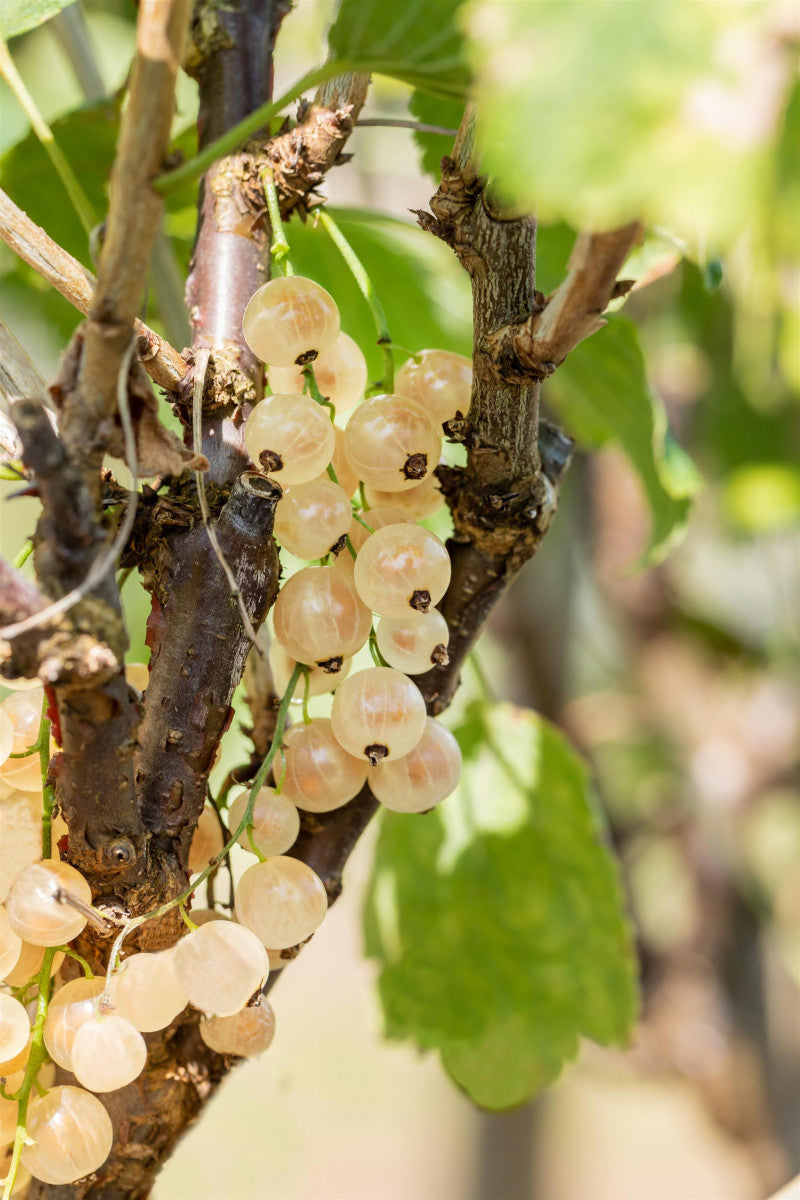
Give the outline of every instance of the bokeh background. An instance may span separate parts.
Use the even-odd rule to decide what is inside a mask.
[[[554,530],[493,619],[481,655],[497,695],[534,707],[564,727],[592,766],[622,867],[643,973],[643,1011],[629,1050],[613,1052],[586,1045],[577,1063],[537,1102],[508,1114],[482,1114],[452,1086],[434,1058],[383,1040],[372,965],[362,957],[361,909],[376,831],[369,832],[348,865],[343,899],[273,994],[279,1031],[268,1055],[236,1070],[158,1180],[155,1200],[762,1200],[800,1170],[800,1049],[799,1041],[800,816],[794,779],[798,742],[799,481],[796,410],[780,378],[762,378],[757,351],[738,324],[725,283],[713,290],[694,265],[670,270],[627,302],[648,350],[651,382],[667,407],[672,426],[705,478],[686,537],[662,564],[644,573],[633,567],[648,539],[648,514],[631,467],[613,447],[575,456]],[[448,250],[415,232],[408,210],[426,207],[432,189],[406,130],[364,128],[350,140],[354,161],[330,174],[327,191],[335,205],[382,211],[409,224],[392,232],[397,271],[382,293],[395,339],[415,350],[434,343],[469,352],[469,285]],[[84,6],[99,75],[89,79],[60,19],[14,43],[15,61],[46,118],[56,117],[122,85],[132,53],[134,8],[121,0],[87,0]],[[3,246],[0,261],[3,316],[45,376],[53,372],[76,317],[64,302],[32,287]],[[302,0],[281,34],[276,70],[278,93],[319,58],[330,4]],[[168,229],[178,256],[163,256],[150,300],[150,318],[181,342],[180,279],[192,229],[184,218]],[[2,505],[0,545],[7,558],[17,551],[36,521],[36,502],[16,499]],[[125,590],[133,661],[143,661],[146,599],[133,578]],[[401,86],[378,80],[365,115],[405,116],[407,93]],[[23,137],[27,125],[6,91],[0,88],[0,154]],[[182,80],[176,128],[190,127],[196,112],[196,88]],[[217,771],[237,762],[243,737],[234,727]],[[300,267],[313,275],[314,248],[297,234]],[[52,181],[53,220],[65,203],[58,182]],[[542,230],[543,246],[564,232]]]

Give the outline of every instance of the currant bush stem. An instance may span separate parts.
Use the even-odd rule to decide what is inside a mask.
[[[303,670],[303,676],[304,684],[302,706],[302,712],[304,724],[308,725],[311,721],[308,711],[308,703],[310,696],[310,671],[308,667],[304,665]]]
[[[378,334],[377,343],[381,346],[384,358],[384,374],[379,385],[387,392],[392,392],[394,384],[394,361],[391,348],[392,340],[388,327],[385,313],[371,280],[359,258],[335,221],[326,209],[320,209],[318,219],[344,258],[361,292],[370,308]]]
[[[248,138],[257,133],[262,126],[305,92],[341,72],[343,68],[341,63],[332,60],[309,71],[281,96],[258,107],[219,138],[212,142],[198,155],[154,180],[152,185],[153,189],[163,195],[198,178],[218,159],[233,152]]]
[[[76,951],[66,945],[59,945],[56,950],[70,957],[79,963],[83,970],[85,978],[94,978],[94,973],[88,961]]]
[[[231,832],[228,841],[208,865],[179,895],[150,911],[132,918],[125,923],[114,942],[109,960],[109,969],[102,1002],[107,1003],[111,975],[116,967],[122,945],[126,936],[146,922],[163,916],[177,906],[184,905],[196,890],[221,863],[228,854],[243,831],[251,824],[255,801],[281,745],[290,704],[303,670],[303,665],[298,663],[293,671],[286,689],[281,699],[277,713],[275,731],[271,745],[254,778],[245,810],[237,828]]]
[[[37,977],[38,995],[36,1018],[32,1030],[29,1055],[23,1080],[16,1097],[18,1105],[17,1122],[11,1160],[5,1182],[2,1200],[10,1200],[14,1187],[22,1150],[27,1138],[27,1118],[29,1098],[39,1071],[47,1057],[43,1035],[52,986],[51,973],[52,964],[57,948],[49,947],[45,951],[40,970]]]
[[[373,625],[371,629],[369,637],[369,650],[374,662],[377,667],[389,667],[389,663],[386,661],[381,653],[377,643],[377,636]]]
[[[69,197],[88,239],[97,223],[97,217],[87,196],[67,159],[58,145],[49,126],[43,118],[17,70],[4,39],[0,38],[0,73],[30,122],[32,129],[50,160]]]
[[[42,855],[44,859],[50,858],[52,853],[52,823],[55,804],[55,793],[53,787],[47,783],[50,761],[50,737],[51,723],[47,718],[48,700],[46,694],[43,701],[42,715],[37,738],[34,748],[39,754],[43,793],[42,808]]]
[[[273,172],[272,168],[264,168],[261,173],[261,179],[264,187],[272,233],[270,252],[274,269],[274,276],[294,276],[294,270],[290,257],[290,248],[283,225]]]

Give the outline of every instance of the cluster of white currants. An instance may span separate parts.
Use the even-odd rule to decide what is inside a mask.
[[[377,799],[398,811],[419,812],[431,808],[454,789],[460,772],[460,756],[454,737],[426,714],[422,693],[409,677],[447,663],[448,627],[435,607],[450,583],[450,560],[443,542],[417,521],[435,513],[444,502],[433,475],[441,454],[442,424],[469,410],[472,375],[470,360],[445,351],[426,350],[408,360],[398,372],[394,392],[363,399],[368,367],[359,348],[340,328],[339,312],[330,294],[310,279],[293,276],[271,280],[256,292],[245,311],[243,332],[253,352],[268,365],[272,394],[255,406],[245,425],[245,445],[256,467],[287,488],[276,509],[275,534],[287,551],[304,560],[331,559],[330,564],[302,567],[282,585],[273,612],[275,640],[270,659],[278,691],[288,683],[295,662],[310,667],[310,693],[335,692],[330,719],[317,718],[288,732],[282,793],[306,811],[327,812],[351,800],[368,780]],[[374,639],[382,665],[348,675],[352,658],[371,638],[373,614],[380,617]],[[325,404],[303,389],[305,365],[313,364],[314,382]],[[334,414],[350,413],[343,430],[333,423]],[[351,501],[359,486],[363,505]]]

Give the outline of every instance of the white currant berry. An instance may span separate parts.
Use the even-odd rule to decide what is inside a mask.
[[[202,1018],[199,1028],[201,1039],[215,1052],[249,1058],[259,1055],[269,1047],[274,1037],[275,1027],[274,1012],[266,999],[262,998],[258,1003],[247,1007],[229,1017]]]
[[[24,1050],[28,1042],[31,1032],[30,1022],[25,1007],[16,999],[9,995],[0,992],[0,1062],[12,1060]]]
[[[353,470],[364,483],[385,491],[398,492],[415,487],[430,474],[438,463],[441,446],[441,433],[427,412],[420,406],[404,397],[394,394],[374,396],[353,412],[346,427],[344,437],[345,452]]]
[[[401,617],[411,611],[426,613],[442,598],[450,582],[451,566],[446,547],[436,535],[417,525],[406,523],[385,526],[369,536],[357,555],[354,574],[355,586],[363,603],[381,616]]]
[[[307,395],[291,393],[272,395],[259,402],[252,410],[245,423],[244,432],[245,447],[256,468],[285,487],[309,482],[325,470],[335,451],[335,432],[326,409]]]
[[[45,947],[38,945],[33,945],[23,940],[18,958],[12,969],[7,972],[4,982],[14,988],[21,987],[30,981],[39,973],[44,957]],[[50,973],[51,978],[57,973],[64,960],[65,956],[63,952],[59,951],[53,957]]]
[[[45,1183],[56,1185],[70,1184],[97,1170],[106,1160],[113,1144],[112,1123],[102,1102],[88,1091],[74,1086],[59,1086],[51,1089],[43,1096],[32,1099],[28,1112],[27,1131],[28,1139],[22,1151],[22,1163],[35,1178]]]
[[[309,696],[321,695],[333,691],[348,674],[352,665],[352,657],[343,658],[338,670],[330,670],[315,666],[309,667]],[[272,674],[275,693],[281,697],[286,691],[297,661],[292,658],[278,641],[274,640],[269,651],[269,663]],[[301,675],[294,692],[293,699],[300,702],[303,698],[305,689],[305,679]],[[349,552],[345,557],[350,558]],[[330,666],[335,667],[335,662]]]
[[[44,1027],[44,1042],[50,1056],[59,1066],[67,1070],[72,1070],[72,1047],[77,1030],[85,1023],[95,1017],[98,1000],[105,986],[104,977],[96,976],[92,978],[79,978],[68,982],[56,991],[49,1005]]]
[[[362,519],[357,521],[354,516],[350,529],[350,539],[355,550],[360,551],[370,534],[376,530],[392,524],[414,523],[414,518],[397,505],[393,504],[382,504],[368,510],[360,510],[358,516]]]
[[[25,942],[41,946],[55,946],[69,942],[83,930],[87,923],[87,917],[59,897],[65,894],[71,895],[87,906],[91,901],[91,890],[87,881],[75,868],[64,862],[49,860],[27,866],[16,878],[5,902],[11,926]]]
[[[175,969],[180,984],[193,1007],[210,1014],[227,1016],[239,1011],[262,985],[268,975],[268,958],[264,948],[250,930],[235,922],[211,921],[190,932],[173,947]]]
[[[421,674],[437,665],[442,666],[448,663],[447,647],[450,635],[446,620],[438,610],[432,608],[427,614],[410,611],[402,617],[382,617],[378,623],[376,633],[378,648],[388,664],[409,675]]]
[[[129,1084],[140,1075],[146,1063],[147,1047],[143,1037],[127,1019],[115,1014],[96,1013],[92,1018],[80,1026],[75,1034],[72,1047],[72,1071],[79,1083],[90,1091],[103,1093],[114,1091]]]
[[[296,806],[285,792],[285,788],[279,795],[273,787],[261,787],[255,801],[252,816],[252,839],[257,850],[265,858],[283,854],[295,843],[300,826],[300,817]],[[245,791],[229,805],[228,826],[231,834],[237,829],[247,809],[249,793]],[[246,827],[237,840],[244,849],[252,852],[249,833]]]
[[[437,349],[426,349],[404,363],[396,375],[395,384],[396,392],[406,396],[420,404],[428,410],[439,425],[452,419],[459,413],[464,417],[470,409],[472,385],[472,361],[461,355]]]
[[[453,734],[433,718],[428,718],[423,736],[412,751],[398,760],[381,763],[369,770],[369,782],[375,796],[385,806],[398,812],[413,813],[423,812],[435,806],[455,789],[460,778],[462,762],[459,746]]]
[[[365,496],[371,512],[374,508],[389,505],[403,512],[404,516],[416,520],[422,520],[433,515],[441,509],[445,502],[444,497],[440,491],[436,475],[431,473],[417,485],[407,490],[399,492],[387,492],[369,486],[365,486]]]
[[[302,569],[289,579],[280,590],[273,611],[275,637],[296,662],[320,665],[334,673],[339,671],[343,659],[351,656],[366,643],[371,627],[370,613],[357,594],[354,584],[347,574],[332,567],[310,567]]]
[[[247,305],[243,317],[243,331],[245,339],[253,354],[262,361],[276,367],[288,367],[313,361],[323,352],[332,348],[340,333],[340,317],[337,305],[327,291],[310,279],[298,275],[272,279],[257,290]]]
[[[283,547],[296,557],[307,560],[319,559],[331,552],[337,553],[344,548],[344,540],[351,524],[352,510],[348,496],[342,488],[329,479],[318,479],[288,488],[278,503],[275,511],[274,534]]]
[[[4,905],[0,904],[0,982],[5,979],[7,974],[12,971],[19,958],[22,947],[22,940],[12,927]]]
[[[188,860],[188,867],[191,874],[201,873],[208,866],[210,861],[222,850],[224,844],[222,831],[218,817],[211,806],[206,804],[202,810],[191,841]]]
[[[315,380],[321,394],[333,404],[338,414],[350,411],[363,396],[368,374],[366,360],[356,341],[341,331],[332,347],[320,353],[313,364]],[[279,367],[271,366],[268,373],[268,382],[273,392],[303,392],[306,383],[301,366]]]
[[[154,1032],[166,1028],[187,1005],[188,998],[178,979],[172,949],[155,952],[141,952],[130,955],[113,974],[109,982],[109,998],[116,1014],[127,1019],[139,1033]]]
[[[15,732],[13,724],[9,716],[0,704],[0,765],[5,765],[14,749]]]
[[[0,1096],[0,1151],[5,1147],[11,1145],[15,1139],[18,1108],[16,1101]],[[19,1085],[15,1086],[6,1078],[6,1090],[11,1094],[16,1091]],[[2,1154],[0,1154],[0,1166],[2,1166]]]
[[[327,911],[327,896],[323,883],[311,868],[297,859],[285,856],[276,856],[262,863],[256,863],[243,874],[236,889],[235,906],[238,920],[256,935],[262,944],[273,949],[282,949],[296,945],[308,938],[320,925]]]
[[[359,671],[347,679],[335,693],[331,714],[332,729],[337,741],[349,753],[374,765],[388,758],[398,758],[410,752],[422,736],[425,728],[426,712],[423,698],[415,684],[402,673],[392,668],[381,667]]]
[[[44,696],[43,689],[38,688],[15,692],[0,703],[0,710],[10,719],[14,732],[14,738],[12,752],[18,754],[29,750],[37,740],[41,722]],[[8,785],[19,790],[42,793],[42,770],[38,753],[31,753],[20,759],[7,758],[0,768],[0,778]]]
[[[367,767],[364,761],[348,753],[339,744],[334,736],[330,719],[320,717],[312,720],[309,724],[294,726],[285,737],[285,773],[282,784],[283,792],[301,809],[317,813],[331,811],[340,807],[358,794],[366,781]]]

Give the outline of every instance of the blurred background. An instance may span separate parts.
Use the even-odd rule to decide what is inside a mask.
[[[273,995],[279,1033],[265,1058],[238,1068],[157,1181],[156,1200],[762,1200],[800,1171],[800,809],[797,802],[800,475],[797,466],[797,410],[779,373],[763,374],[763,344],[743,331],[725,280],[715,288],[694,265],[684,262],[632,296],[625,309],[643,332],[652,384],[668,409],[671,425],[705,478],[685,538],[663,563],[643,573],[633,567],[648,542],[649,515],[627,459],[612,447],[575,455],[555,527],[493,619],[480,655],[498,695],[535,708],[564,728],[590,763],[610,822],[638,941],[643,981],[642,1014],[629,1050],[613,1052],[591,1046],[537,1102],[506,1114],[482,1114],[452,1086],[434,1058],[382,1040],[373,965],[362,957],[361,910],[376,830],[370,830],[348,865],[343,897],[311,946],[287,971]],[[426,207],[433,188],[421,172],[409,132],[365,127],[351,138],[352,163],[329,174],[327,191],[335,205],[376,210],[409,225],[391,227],[395,256],[380,288],[395,340],[414,350],[432,344],[469,353],[469,284],[446,248],[414,232],[409,209]],[[89,0],[84,6],[98,74],[91,89],[63,16],[14,43],[15,62],[45,116],[52,120],[123,84],[133,46],[134,6],[115,0]],[[19,268],[3,246],[0,265],[3,316],[46,378],[52,374],[77,315]],[[193,230],[188,209],[172,218],[148,317],[181,343],[180,288]],[[303,0],[280,34],[275,92],[280,92],[319,58],[330,4]],[[3,504],[0,549],[10,558],[33,529],[37,505],[24,499]],[[147,600],[134,578],[125,586],[132,661],[143,661]],[[379,79],[364,116],[406,116],[406,89]],[[1,88],[0,153],[6,155],[26,132],[26,121]],[[315,275],[316,245],[292,224],[288,230],[301,270]],[[191,127],[196,111],[196,85],[182,79],[175,130]],[[241,756],[242,734],[233,729],[217,771],[222,773]],[[55,180],[46,202],[57,225],[63,200]],[[0,160],[4,186],[15,195],[13,157]],[[369,224],[364,222],[360,252],[370,258]],[[564,235],[544,228],[542,247]]]

